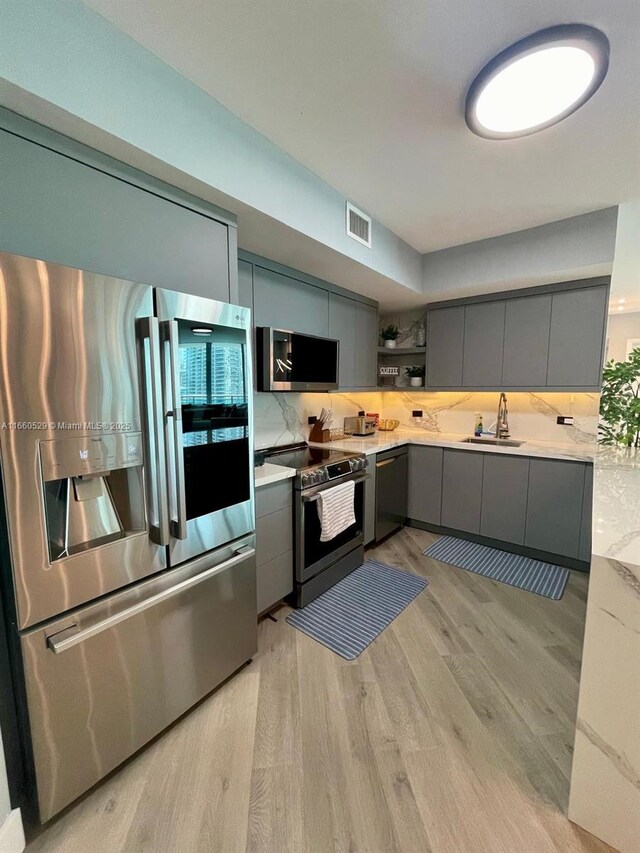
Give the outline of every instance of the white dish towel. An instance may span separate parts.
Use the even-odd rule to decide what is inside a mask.
[[[330,541],[356,522],[354,505],[355,493],[355,481],[347,481],[319,493],[317,501],[318,514],[321,527],[320,541],[325,542]]]

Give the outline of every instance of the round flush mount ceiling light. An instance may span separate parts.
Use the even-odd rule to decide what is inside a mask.
[[[475,78],[467,93],[465,115],[467,124],[472,131],[481,136],[494,139],[514,138],[535,133],[560,121],[573,113],[595,93],[606,76],[609,60],[609,41],[601,31],[587,25],[571,24],[551,27],[532,34],[510,46],[489,62]]]

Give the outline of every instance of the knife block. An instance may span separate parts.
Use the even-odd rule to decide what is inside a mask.
[[[322,429],[322,425],[319,421],[313,424],[309,437],[309,441],[312,442],[324,443],[330,441],[330,429]]]

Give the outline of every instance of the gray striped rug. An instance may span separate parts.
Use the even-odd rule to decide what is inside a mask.
[[[373,560],[367,561],[304,608],[293,612],[286,617],[286,621],[347,660],[354,660],[401,612],[429,583],[426,579],[397,569]]]
[[[562,598],[569,576],[569,570],[563,567],[543,562],[527,557],[510,553],[451,536],[444,536],[423,552],[427,556],[452,565],[493,579],[530,592],[556,600]]]

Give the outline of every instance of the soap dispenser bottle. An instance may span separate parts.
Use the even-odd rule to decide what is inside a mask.
[[[474,435],[477,437],[481,437],[483,432],[483,426],[482,413],[477,412],[476,415],[475,422]]]

